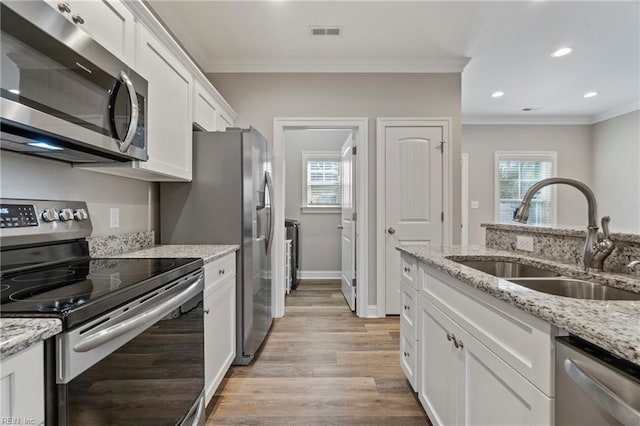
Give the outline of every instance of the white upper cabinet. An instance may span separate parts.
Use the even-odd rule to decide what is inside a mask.
[[[142,76],[148,80],[147,123],[147,140],[149,161],[139,163],[140,168],[145,169],[180,180],[191,180],[192,172],[192,76],[177,58],[145,28],[140,25],[138,35],[139,39],[137,55],[137,67]]]
[[[198,81],[194,81],[193,116],[193,122],[201,129],[207,131],[213,131],[217,130],[216,123],[216,119],[219,114],[220,107],[211,95],[209,91],[204,88]]]
[[[46,0],[46,2],[57,10],[69,20],[83,29],[94,39],[127,64],[133,64],[135,60],[135,37],[136,25],[133,14],[118,0],[80,0],[58,1]]]

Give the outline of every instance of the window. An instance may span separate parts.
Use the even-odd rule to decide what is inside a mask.
[[[514,212],[519,206],[526,192],[532,185],[540,180],[556,175],[557,152],[495,152],[495,159],[496,183],[495,190],[495,222],[508,224],[513,222]],[[547,186],[533,196],[530,208],[528,224],[554,226],[556,219],[555,186]]]
[[[303,204],[302,208],[303,212],[340,212],[341,196],[341,157],[339,152],[303,152]]]

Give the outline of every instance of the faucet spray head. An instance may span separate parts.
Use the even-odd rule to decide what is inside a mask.
[[[525,202],[522,202],[520,206],[517,208],[516,213],[514,217],[514,222],[524,223],[526,224],[528,220],[530,204]]]

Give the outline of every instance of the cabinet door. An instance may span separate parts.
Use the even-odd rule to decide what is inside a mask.
[[[418,298],[419,312],[419,340],[418,344],[420,352],[419,359],[420,364],[418,371],[421,376],[418,382],[418,396],[434,425],[452,425],[457,424],[457,390],[460,378],[459,369],[461,353],[454,346],[449,337],[457,331],[457,326],[447,317],[420,294]]]
[[[135,24],[133,15],[119,0],[71,0],[69,6],[71,10],[69,14],[74,21],[90,34],[92,38],[96,40],[124,62],[133,67],[135,59]],[[83,22],[78,21],[79,17]]]
[[[462,387],[459,391],[464,400],[462,408],[458,413],[464,417],[458,423],[469,425],[548,425],[553,423],[553,400],[549,398],[492,352],[469,334],[461,329],[455,334],[463,347],[459,351],[464,351],[460,370],[464,376]]]
[[[149,161],[139,163],[140,167],[162,174],[184,180],[191,180],[192,176],[192,77],[179,61],[157,40],[145,28],[139,25],[139,37],[137,66],[142,76],[148,80],[147,119],[147,138]]]
[[[219,113],[217,104],[212,97],[202,85],[198,82],[194,80],[193,122],[204,131],[216,131],[216,120]]]
[[[235,356],[236,323],[235,312],[235,276],[231,276],[205,296],[204,300],[205,318],[205,391],[206,404],[210,401],[232,362]]]
[[[415,339],[418,339],[416,332],[417,313],[416,300],[418,294],[416,290],[411,287],[402,280],[400,285],[401,293],[401,326],[405,328],[408,333]]]
[[[44,354],[43,343],[39,342],[24,350],[0,361],[0,395],[2,395],[0,406],[0,419],[21,419],[35,425],[44,424]],[[20,424],[18,423],[5,423],[3,420],[1,424]]]

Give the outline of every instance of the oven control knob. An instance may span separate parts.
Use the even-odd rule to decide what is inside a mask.
[[[59,219],[62,221],[66,221],[73,220],[74,217],[73,212],[71,209],[65,208],[66,209],[61,209],[58,214]]]
[[[56,210],[52,208],[48,208],[48,209],[43,210],[41,214],[42,219],[46,222],[52,222],[57,220],[58,219],[58,215],[56,214]]]
[[[74,219],[78,221],[85,220],[88,218],[88,215],[85,209],[81,208],[82,209],[76,209],[73,214]]]

